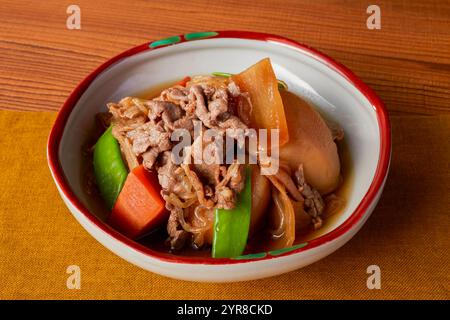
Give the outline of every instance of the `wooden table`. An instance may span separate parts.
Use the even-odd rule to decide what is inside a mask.
[[[188,32],[230,29],[255,31],[279,34],[307,44],[320,50],[346,65],[374,89],[386,104],[391,116],[393,139],[393,154],[390,174],[382,199],[369,223],[386,224],[386,233],[382,235],[396,241],[395,228],[408,228],[408,216],[414,214],[417,219],[448,214],[450,206],[450,106],[450,2],[437,0],[429,1],[375,1],[381,9],[381,30],[369,30],[366,25],[368,1],[346,1],[341,4],[336,1],[251,1],[205,1],[127,1],[126,5],[121,1],[59,1],[51,0],[35,2],[0,0],[0,108],[18,110],[58,110],[73,88],[95,67],[123,50],[150,40]],[[66,29],[67,6],[74,2],[81,8],[81,30]],[[448,253],[443,263],[448,270]],[[396,226],[386,223],[394,219]]]

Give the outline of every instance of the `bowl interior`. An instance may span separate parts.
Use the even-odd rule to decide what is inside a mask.
[[[126,96],[134,95],[154,87],[189,75],[200,74],[209,74],[216,71],[238,73],[263,58],[270,57],[277,76],[288,84],[289,90],[314,103],[326,117],[339,123],[344,129],[353,167],[353,178],[352,187],[349,191],[348,203],[343,213],[323,228],[314,236],[320,236],[333,230],[348,218],[356,208],[366,193],[374,177],[380,152],[380,136],[376,113],[374,108],[361,92],[356,88],[342,75],[328,66],[326,62],[304,50],[276,42],[227,38],[218,38],[187,42],[154,50],[148,50],[123,59],[112,65],[96,77],[75,105],[65,126],[58,153],[62,169],[73,192],[89,211],[101,219],[105,218],[104,213],[100,212],[92,199],[83,191],[82,180],[84,173],[82,151],[83,145],[88,139],[94,124],[95,114],[106,110],[106,103],[119,100]]]

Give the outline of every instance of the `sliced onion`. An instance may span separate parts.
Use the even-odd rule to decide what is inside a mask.
[[[291,200],[287,194],[285,187],[273,176],[267,176],[274,186],[272,193],[273,203],[274,204],[270,213],[274,225],[274,229],[270,231],[272,238],[274,241],[274,249],[283,248],[292,246],[295,240],[295,212]]]

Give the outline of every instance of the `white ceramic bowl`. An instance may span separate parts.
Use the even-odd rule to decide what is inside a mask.
[[[294,270],[312,263],[328,255],[346,243],[361,228],[372,212],[381,194],[388,171],[390,156],[390,130],[387,112],[379,98],[348,69],[318,51],[285,38],[268,34],[234,31],[189,34],[151,42],[131,49],[109,60],[84,79],[75,89],[60,110],[48,141],[48,163],[58,189],[68,208],[83,227],[103,245],[124,259],[147,270],[173,278],[196,281],[220,282],[249,280],[271,276]],[[347,207],[343,213],[323,230],[320,236],[305,243],[282,251],[268,252],[241,257],[237,259],[222,259],[182,257],[154,251],[123,236],[105,224],[81,186],[82,168],[82,144],[87,138],[97,112],[106,110],[105,103],[119,100],[125,96],[135,94],[156,85],[194,74],[208,74],[215,71],[237,73],[265,57],[270,57],[277,76],[288,84],[290,90],[312,101],[330,118],[336,121],[344,128],[353,163],[354,180]]]

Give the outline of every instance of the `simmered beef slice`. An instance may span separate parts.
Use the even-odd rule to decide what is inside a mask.
[[[311,216],[315,229],[321,228],[322,224],[322,220],[320,217],[324,211],[325,205],[323,200],[319,192],[306,183],[303,170],[303,165],[300,165],[298,169],[295,173],[299,190],[303,196],[305,200],[304,201],[305,209],[306,213]]]

